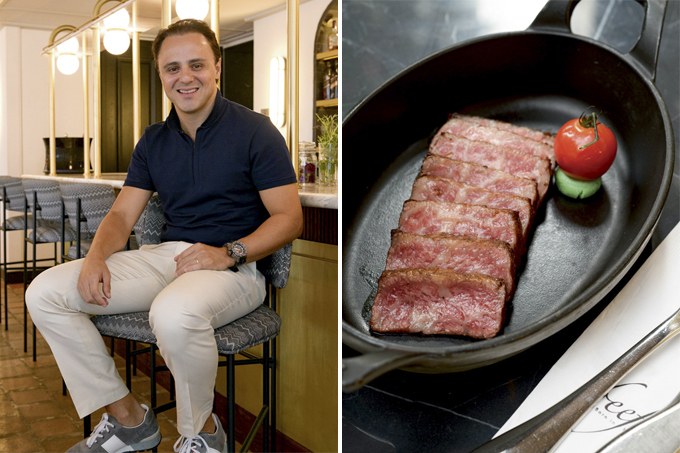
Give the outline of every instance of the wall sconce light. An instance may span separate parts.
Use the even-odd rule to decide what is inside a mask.
[[[270,119],[275,126],[282,127],[285,123],[285,111],[284,107],[285,97],[285,59],[282,57],[273,57],[270,62],[270,86],[269,109],[269,113]]]
[[[208,0],[177,0],[175,8],[177,14],[180,19],[192,19],[203,20],[207,15],[209,8]]]
[[[104,19],[104,25],[106,28],[106,32],[103,41],[104,46],[108,52],[115,55],[119,55],[123,53],[129,48],[130,42],[130,38],[127,32],[127,28],[130,21],[130,14],[124,9],[121,10]]]
[[[79,61],[77,54],[79,48],[79,44],[77,39],[74,37],[57,46],[57,51],[59,55],[57,58],[56,63],[58,70],[65,75],[70,75],[76,72],[79,67]]]

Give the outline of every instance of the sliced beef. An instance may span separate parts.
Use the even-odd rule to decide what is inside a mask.
[[[450,235],[441,233],[429,235],[413,235],[397,230],[392,230],[391,245],[387,258],[386,270],[393,270],[407,268],[430,268],[449,269],[461,273],[468,273],[485,275],[503,280],[506,287],[508,300],[514,291],[515,267],[515,259],[512,251],[506,243],[500,241]]]
[[[445,202],[464,203],[474,205],[478,205],[501,209],[509,209],[517,212],[521,223],[523,238],[527,237],[533,216],[533,209],[529,199],[491,191],[478,187],[452,180],[426,175],[417,178],[412,189],[411,200],[427,200]]]
[[[452,115],[452,116],[483,126],[492,127],[511,132],[538,141],[544,142],[550,146],[554,146],[554,142],[555,136],[548,132],[544,132],[526,127],[516,125],[502,121],[475,116],[458,114],[457,113]]]
[[[517,211],[465,204],[430,201],[420,201],[408,200],[404,205],[399,221],[399,229],[407,233],[424,235],[438,233],[443,233],[487,239],[501,240],[509,245],[515,254],[516,260],[520,259],[524,250],[524,244],[519,217]]]
[[[540,157],[549,159],[551,163],[551,168],[555,168],[554,148],[544,143],[521,136],[514,133],[491,127],[482,126],[454,117],[452,117],[439,131],[432,143],[436,143],[438,136],[446,132],[473,140],[486,142],[519,150]]]
[[[461,274],[451,270],[433,269],[403,269],[384,272],[379,280],[377,294],[372,308],[371,329],[378,332],[405,332],[431,334],[464,335],[476,338],[491,338],[499,332],[504,322],[506,293],[505,286],[501,280],[482,275],[472,274]]]
[[[538,197],[537,185],[535,181],[525,178],[515,176],[508,173],[479,165],[439,156],[429,153],[424,159],[420,175],[430,175],[453,180],[480,187],[491,191],[528,198],[534,207],[537,205]]]
[[[534,180],[537,184],[537,188],[539,195],[539,204],[547,192],[552,174],[550,162],[548,159],[535,156],[518,150],[492,144],[487,142],[477,141],[445,132],[437,136],[430,148],[431,153],[461,161],[469,162],[485,166],[521,177]]]

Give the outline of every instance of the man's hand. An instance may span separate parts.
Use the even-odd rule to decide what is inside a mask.
[[[219,270],[220,271],[225,270],[235,265],[234,259],[229,256],[225,247],[213,247],[201,243],[197,243],[192,245],[174,258],[177,264],[175,278],[187,272],[203,269]]]
[[[103,260],[99,260],[89,257],[84,260],[77,284],[78,291],[85,302],[106,307],[111,296],[111,276],[108,268]],[[100,290],[100,284],[102,284],[103,297]]]

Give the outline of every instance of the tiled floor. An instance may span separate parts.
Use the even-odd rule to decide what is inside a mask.
[[[23,352],[23,315],[22,284],[10,285],[9,296],[9,328],[5,331],[4,299],[2,303],[3,318],[0,327],[0,452],[63,452],[83,438],[83,422],[79,419],[69,396],[62,396],[62,379],[54,359],[46,343],[38,333],[37,343],[37,360],[33,363],[30,334],[28,352]],[[174,444],[179,436],[176,430],[176,418],[174,409],[157,415],[163,439],[158,449],[159,452],[172,452]],[[150,380],[139,371],[137,376],[133,376],[132,391],[140,402],[150,405]],[[162,404],[169,399],[169,393],[158,386],[158,404]],[[92,415],[92,428],[98,423],[103,410]],[[124,360],[116,355],[119,370],[124,377]]]

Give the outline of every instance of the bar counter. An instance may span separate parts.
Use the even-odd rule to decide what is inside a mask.
[[[298,189],[302,207],[334,209],[338,210],[338,186],[329,186],[307,185]],[[55,176],[47,175],[43,174],[39,175],[26,174],[21,176],[24,178],[44,179],[68,182],[103,184],[108,184],[117,189],[122,189],[125,178],[127,173],[103,173],[101,178],[86,178],[81,174],[63,174]]]

